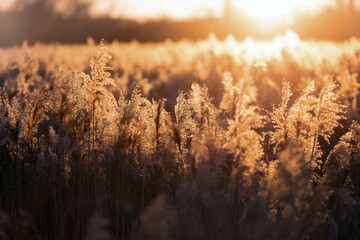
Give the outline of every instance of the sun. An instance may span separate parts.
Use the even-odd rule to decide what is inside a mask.
[[[250,1],[246,1],[246,5],[244,7],[244,11],[249,15],[252,17],[259,19],[273,19],[287,17],[293,13],[293,6],[289,0],[271,0],[273,1],[265,0],[254,0]]]
[[[325,2],[321,0],[259,0],[232,0],[232,3],[236,8],[241,9],[248,15],[258,20],[273,21],[273,20],[286,19],[292,17],[296,11],[303,10],[315,10],[319,8]]]

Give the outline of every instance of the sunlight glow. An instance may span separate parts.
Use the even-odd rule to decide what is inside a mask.
[[[183,19],[196,17],[215,16],[219,17],[223,16],[225,0],[216,0],[212,1],[204,0],[119,0],[77,0],[79,1],[90,2],[91,6],[90,10],[92,15],[97,16],[125,17],[135,19],[144,19],[162,18]],[[336,1],[320,0],[231,0],[231,7],[235,15],[240,11],[258,20],[276,20],[290,18],[297,11],[308,10],[313,11],[320,10],[322,6],[332,4]],[[11,8],[17,8],[16,4],[16,0],[0,0],[0,10],[7,10]],[[61,1],[54,1],[54,4],[59,11],[63,12],[67,11],[67,4],[74,0],[63,0]],[[24,0],[24,2],[31,2],[35,0]]]
[[[0,11],[7,10],[15,3],[15,0],[1,0],[0,3]]]
[[[321,0],[314,1],[314,0],[261,0],[253,0],[249,1],[239,0],[233,0],[233,4],[237,9],[241,9],[248,15],[258,20],[275,20],[291,18],[293,14],[300,10],[308,10],[313,11],[318,10],[324,5],[329,3],[329,1]]]
[[[114,17],[124,17],[140,19],[166,18],[181,19],[211,15],[220,16],[223,8],[223,2],[220,0],[216,1],[200,0],[184,0],[180,1],[168,0],[95,0],[91,10],[94,15],[109,14]]]

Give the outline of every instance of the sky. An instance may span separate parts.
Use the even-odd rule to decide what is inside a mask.
[[[92,11],[106,14],[110,12],[114,16],[126,16],[132,18],[146,18],[169,17],[179,19],[194,17],[201,17],[211,15],[221,16],[223,10],[224,0],[97,0],[93,6]],[[256,17],[262,15],[282,15],[280,16],[288,15],[299,9],[309,9],[314,10],[330,2],[329,0],[232,0],[233,6],[239,9],[241,9],[248,14]]]
[[[125,17],[139,19],[147,19],[163,17],[178,19],[183,19],[193,17],[200,17],[212,15],[221,16],[223,9],[224,0],[89,0],[93,2],[91,9],[92,14],[97,15],[103,15],[115,17]],[[318,10],[322,6],[329,4],[330,0],[232,0],[233,6],[243,11],[249,15],[255,17],[287,17],[297,10]],[[0,9],[5,10],[11,8],[15,0],[0,0]],[[70,0],[59,0],[57,3],[61,5]]]

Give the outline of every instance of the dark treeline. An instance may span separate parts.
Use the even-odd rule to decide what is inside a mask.
[[[30,44],[38,41],[43,42],[78,43],[84,42],[89,35],[98,41],[103,38],[109,41],[117,40],[123,42],[134,40],[142,42],[158,42],[166,39],[179,40],[185,38],[195,40],[207,38],[210,32],[215,33],[218,38],[223,39],[229,34],[233,34],[236,38],[241,39],[250,36],[259,39],[269,39],[289,28],[298,33],[301,38],[308,39],[333,40],[342,40],[354,36],[360,36],[360,12],[342,8],[328,8],[317,14],[297,14],[292,25],[280,23],[268,30],[256,24],[254,20],[240,13],[234,14],[230,17],[224,19],[212,18],[185,20],[180,21],[170,20],[155,20],[142,23],[126,19],[115,19],[107,17],[97,18],[91,18],[88,13],[89,5],[79,4],[68,10],[71,15],[65,16],[52,10],[51,6],[44,0],[39,0],[34,3],[23,6],[22,11],[16,10],[5,12],[0,12],[0,46],[9,46],[22,43],[26,39]]]

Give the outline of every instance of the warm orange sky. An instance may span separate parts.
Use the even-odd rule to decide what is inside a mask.
[[[110,15],[114,17],[125,17],[141,19],[146,18],[168,17],[172,18],[181,19],[191,17],[199,17],[207,15],[214,15],[221,16],[224,2],[224,0],[138,0],[90,0],[93,4],[91,9],[93,14],[98,15]],[[298,10],[317,10],[325,5],[335,1],[336,0],[232,0],[233,6],[244,11],[246,13],[251,16],[259,18],[279,18],[291,16],[291,14]],[[10,8],[15,0],[0,0],[0,9]],[[58,0],[59,9],[63,8],[64,3],[72,0]]]
[[[113,16],[122,16],[124,15],[133,18],[152,18],[160,16],[167,16],[173,18],[182,18],[202,16],[210,14],[220,16],[223,11],[224,0],[141,0],[100,0],[95,2],[94,11],[107,13],[111,11]],[[286,17],[296,10],[303,9],[317,9],[325,4],[331,2],[328,0],[232,0],[233,6],[237,8],[242,9],[248,14],[255,17],[262,16],[275,16]]]

